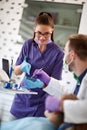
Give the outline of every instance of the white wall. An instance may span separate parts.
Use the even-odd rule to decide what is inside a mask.
[[[5,1],[7,0],[4,0],[0,1],[0,58],[2,57],[11,60],[11,58],[13,58],[15,62],[15,58],[16,59],[20,49],[21,49],[21,46],[17,44],[16,43],[18,36],[18,31],[19,31],[21,16],[22,18],[23,9],[24,1],[26,0],[16,0],[18,1],[13,0]]]
[[[80,25],[78,33],[87,34],[87,1],[86,4],[84,4],[81,18]]]
[[[8,59],[10,63],[12,58],[14,62],[12,63],[15,64],[15,62],[20,51],[22,46],[22,44],[20,45],[21,44],[17,44],[17,41],[19,37],[18,36],[19,29],[22,16],[24,4],[25,0],[16,0],[18,1],[12,0],[0,0],[0,66],[2,69],[2,58]],[[18,81],[21,78],[17,77],[16,77]]]

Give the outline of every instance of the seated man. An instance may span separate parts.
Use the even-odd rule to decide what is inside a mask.
[[[83,123],[87,123],[87,119],[86,104],[84,103],[87,103],[87,35],[80,34],[77,34],[70,36],[65,46],[65,61],[68,66],[69,70],[73,72],[74,72],[74,76],[77,81],[77,83],[75,87],[73,87],[73,91],[71,87],[66,86],[62,86],[60,83],[60,81],[48,76],[43,70],[40,71],[36,70],[33,75],[35,77],[39,79],[43,82],[45,83],[46,87],[44,90],[46,91],[48,87],[49,93],[50,95],[52,91],[56,90],[56,96],[55,93],[52,94],[59,98],[60,98],[60,96],[67,93],[67,94],[71,93],[77,96],[78,100],[79,98],[80,100],[73,101],[69,100],[70,101],[64,101],[63,111],[64,113],[64,122],[80,124]],[[50,101],[52,105],[54,102]],[[58,108],[57,105],[56,108]]]

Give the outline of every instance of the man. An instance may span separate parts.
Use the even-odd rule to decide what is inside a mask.
[[[68,86],[64,86],[60,85],[60,81],[57,80],[53,78],[48,76],[43,70],[40,71],[36,70],[33,75],[34,75],[34,77],[38,78],[45,83],[47,87],[43,89],[46,91],[46,89],[48,89],[50,94],[53,94],[51,93],[50,92],[50,90],[54,91],[56,88],[56,92],[58,92],[58,95],[55,96],[59,97],[62,95],[68,93],[66,94],[72,93],[72,96],[70,95],[64,97],[65,99],[70,98],[72,99],[66,100],[57,101],[60,100],[56,98],[52,101],[53,100],[49,100],[48,107],[47,106],[48,111],[49,111],[53,103],[54,103],[54,106],[52,110],[51,109],[51,113],[49,112],[46,111],[45,114],[49,119],[51,119],[51,115],[49,115],[54,113],[52,113],[56,108],[56,111],[63,111],[64,115],[64,122],[74,123],[78,124],[83,123],[87,123],[87,110],[86,106],[87,102],[87,35],[79,34],[77,34],[70,36],[65,46],[65,61],[68,66],[69,70],[75,73],[74,74],[74,75],[77,81],[77,84],[74,88],[73,86],[73,90],[69,87]],[[73,102],[72,98],[74,95],[74,99],[81,99],[79,100],[74,100]],[[56,94],[54,93],[53,93],[54,96]],[[75,96],[76,94],[77,96],[77,97]],[[54,98],[53,96],[52,98]],[[69,96],[71,97],[68,97]]]

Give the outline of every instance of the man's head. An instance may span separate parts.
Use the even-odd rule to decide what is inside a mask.
[[[67,42],[65,46],[65,60],[69,67],[69,70],[72,71],[73,71],[74,68],[76,63],[79,61],[77,60],[84,62],[86,61],[87,63],[87,35],[79,34],[75,34],[73,35],[72,35],[69,37]]]

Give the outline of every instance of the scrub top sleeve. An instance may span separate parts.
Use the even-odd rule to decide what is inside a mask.
[[[22,47],[21,50],[21,51],[18,57],[15,65],[20,65],[23,61],[25,56],[27,56],[26,52],[29,50],[27,50],[28,46],[27,45],[28,41],[25,41],[25,42]]]
[[[51,76],[52,77],[53,77],[59,80],[62,78],[62,74],[63,64],[63,60],[64,54],[61,50],[60,55],[59,53],[56,57],[56,59],[53,69]]]

